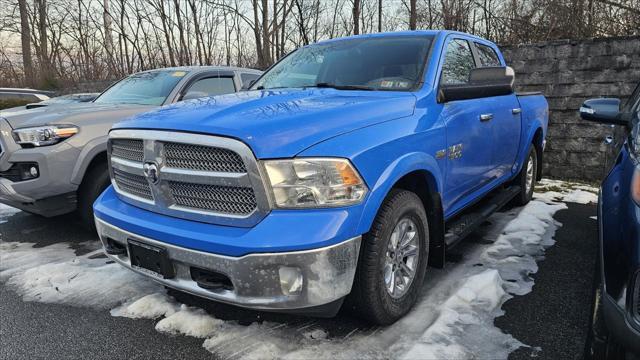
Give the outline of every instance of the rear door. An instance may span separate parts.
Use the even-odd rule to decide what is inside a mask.
[[[521,140],[521,129],[522,123],[520,106],[516,94],[491,97],[491,108],[493,136],[492,149],[492,162],[495,167],[494,175],[499,178],[506,176],[511,174],[515,164]],[[477,67],[498,67],[505,66],[493,46],[488,43],[474,42],[477,58]]]
[[[446,156],[446,180],[443,200],[447,215],[456,212],[467,203],[477,197],[476,192],[493,179],[492,145],[494,137],[493,130],[493,122],[485,117],[491,113],[494,100],[490,98],[451,101],[444,103],[440,116],[446,127],[447,141],[447,148],[441,156]],[[476,67],[473,44],[463,37],[450,37],[445,47],[445,52],[441,60],[442,66],[439,82],[440,86],[465,83],[469,81],[470,71]]]

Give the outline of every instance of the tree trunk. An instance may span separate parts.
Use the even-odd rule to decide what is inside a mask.
[[[26,86],[33,87],[35,83],[31,53],[30,32],[29,18],[28,16],[26,0],[18,0],[21,23],[21,36],[22,54],[25,82]]]
[[[45,83],[52,78],[51,69],[49,58],[48,42],[47,33],[47,7],[46,0],[36,0],[38,19],[38,34],[40,46],[40,65],[42,70],[41,79]]]
[[[107,62],[110,75],[114,72],[113,54],[114,44],[113,46],[112,27],[111,28],[112,19],[109,11],[110,7],[109,4],[109,0],[103,0],[103,24],[104,30],[105,48],[107,55]]]
[[[416,0],[410,0],[410,13],[409,26],[411,30],[416,30],[417,24],[417,17]]]
[[[359,18],[360,20],[360,0],[353,0],[353,34],[355,35],[359,35],[360,33]]]
[[[383,0],[379,0],[378,3],[378,32],[382,32],[382,18]]]
[[[259,67],[263,69],[266,68],[266,63],[264,57],[263,46],[260,31],[259,19],[258,14],[258,5],[257,0],[252,0],[253,6],[254,23],[253,27],[254,35],[256,43],[256,50],[258,57],[258,61]],[[240,34],[237,35],[240,36]]]
[[[269,7],[268,0],[262,0],[262,39],[263,39],[262,43],[263,51],[264,55],[263,56],[265,67],[270,66],[272,62],[271,57],[270,49],[271,45],[270,46],[269,27]]]

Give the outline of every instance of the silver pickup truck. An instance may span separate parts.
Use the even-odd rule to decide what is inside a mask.
[[[92,204],[96,198],[109,184],[106,150],[108,131],[115,122],[160,106],[186,100],[235,92],[261,75],[259,70],[225,67],[176,67],[142,72],[134,74],[116,83],[90,103],[58,105],[28,110],[23,107],[0,111],[0,202],[33,213],[48,217],[69,213],[77,209],[79,215],[89,227],[93,226]]]

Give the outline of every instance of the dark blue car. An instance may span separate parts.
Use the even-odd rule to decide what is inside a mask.
[[[600,247],[596,277],[598,284],[596,288],[592,321],[586,348],[586,358],[601,359],[620,359],[640,357],[640,118],[640,84],[624,106],[619,99],[597,99],[587,101],[580,110],[583,119],[608,124],[622,125],[628,129],[626,141],[616,159],[613,167],[603,182],[601,187],[598,212],[600,239]]]

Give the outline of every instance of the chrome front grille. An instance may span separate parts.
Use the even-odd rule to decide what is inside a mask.
[[[256,159],[246,145],[239,141],[221,137],[174,132],[131,130],[115,130],[110,133],[109,147],[110,169],[113,184],[120,198],[124,201],[151,211],[182,218],[211,223],[249,227],[258,223],[271,210]]]
[[[190,169],[204,171],[221,172],[246,173],[246,168],[242,159],[238,154],[227,149],[205,146],[188,144],[172,143],[166,143],[164,146],[165,151],[166,165],[173,168]]]
[[[114,139],[111,144],[111,155],[117,157],[128,160],[133,161],[142,162],[144,153],[143,142],[142,140],[126,139]]]
[[[131,174],[121,171],[117,169],[114,169],[113,174],[113,178],[116,183],[118,188],[122,191],[129,194],[143,198],[147,200],[153,200],[151,188],[146,178],[143,176]]]
[[[220,213],[243,215],[250,214],[257,206],[256,198],[253,189],[244,187],[232,187],[212,185],[193,184],[170,181],[169,185],[172,194],[175,200],[176,205],[187,208],[208,210]]]

